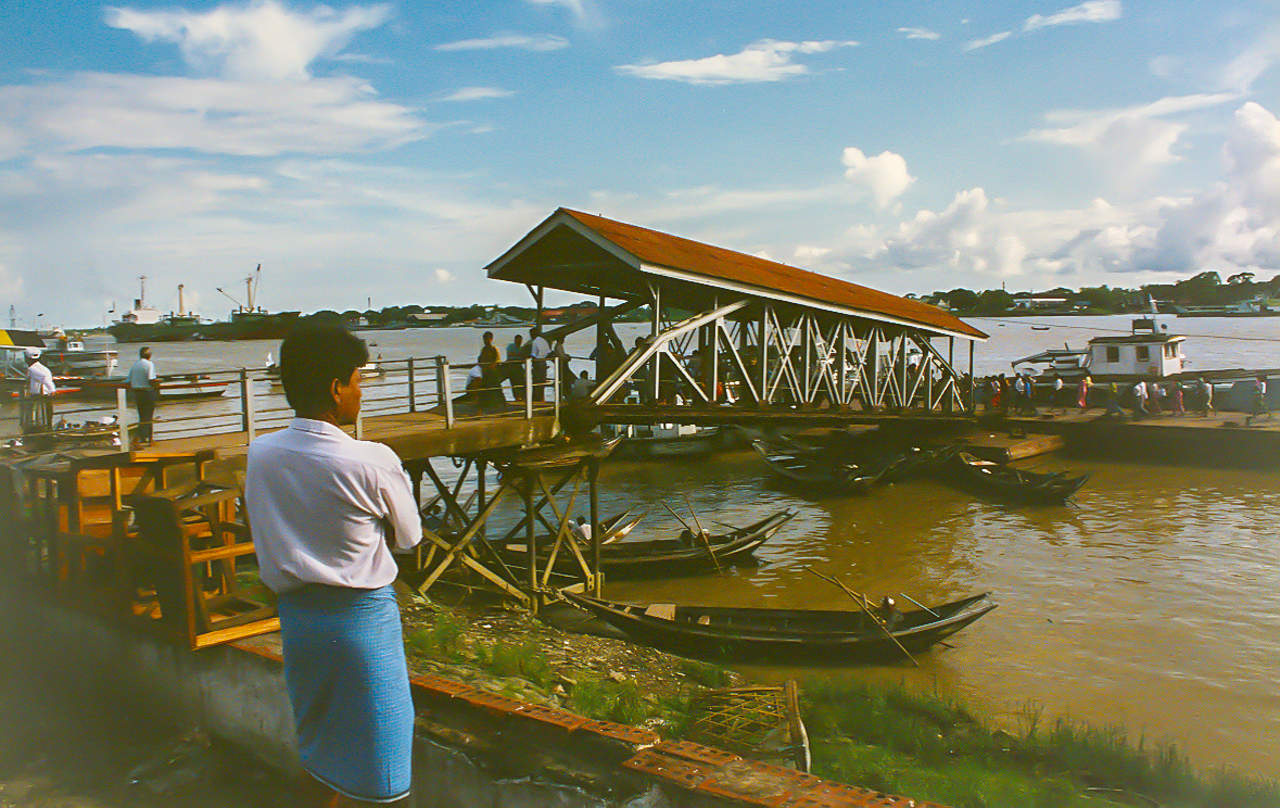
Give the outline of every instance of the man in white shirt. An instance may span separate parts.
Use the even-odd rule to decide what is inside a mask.
[[[145,346],[139,349],[139,358],[130,369],[127,376],[129,392],[133,399],[138,416],[137,440],[139,444],[148,444],[152,441],[154,414],[159,395],[159,383],[154,363],[151,360],[151,349]]]
[[[316,804],[329,804],[337,794],[360,803],[397,803],[408,797],[414,718],[398,606],[391,585],[398,572],[390,549],[408,551],[422,540],[420,517],[410,482],[394,452],[384,445],[352,439],[340,427],[354,423],[361,407],[360,368],[369,360],[365,343],[339,327],[312,327],[295,330],[281,345],[281,377],[287,399],[296,416],[286,429],[257,439],[250,445],[244,495],[263,582],[277,594],[286,681],[297,727],[303,766],[317,781]]]
[[[52,373],[40,360],[42,353],[38,348],[29,348],[24,352],[27,365],[28,396],[53,396],[56,389]]]
[[[547,364],[552,352],[551,346],[541,334],[541,329],[536,326],[530,329],[530,336],[529,349],[532,362],[532,382],[534,386],[532,400],[541,402],[545,400],[545,383],[547,379]]]
[[[1145,381],[1140,381],[1135,384],[1133,389],[1134,403],[1134,418],[1139,419],[1148,414],[1147,403],[1147,389]]]
[[[21,425],[25,434],[37,445],[39,441],[51,439],[49,433],[52,428],[53,404],[52,397],[56,389],[51,371],[40,360],[42,352],[39,348],[26,348],[25,357],[27,365],[27,389],[28,401],[23,403],[20,414]]]

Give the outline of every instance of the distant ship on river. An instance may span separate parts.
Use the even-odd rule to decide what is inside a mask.
[[[217,290],[237,304],[227,321],[211,321],[185,310],[182,285],[178,286],[179,300],[178,312],[161,315],[158,310],[145,303],[145,276],[141,278],[140,297],[135,300],[135,306],[109,327],[108,332],[120,343],[217,340],[277,339],[284,337],[298,322],[300,315],[299,311],[272,313],[255,304],[256,288],[261,268],[259,264],[254,273],[245,279],[247,299],[243,305],[221,289]]]

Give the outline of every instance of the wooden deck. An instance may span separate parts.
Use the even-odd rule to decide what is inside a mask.
[[[449,428],[443,415],[435,413],[405,413],[370,417],[363,420],[363,439],[387,444],[406,462],[450,455],[465,455],[509,447],[543,443],[556,436],[556,417],[550,410],[526,420],[523,411],[459,418]],[[233,432],[158,441],[135,452],[140,457],[214,449],[220,456],[235,456],[247,453],[248,435],[244,432]],[[346,432],[354,433],[353,428],[347,427]],[[259,435],[275,430],[262,430]]]

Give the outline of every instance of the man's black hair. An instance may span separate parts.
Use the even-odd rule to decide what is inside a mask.
[[[289,405],[299,414],[316,414],[328,411],[333,404],[331,391],[334,380],[347,384],[354,371],[368,362],[369,356],[366,343],[341,326],[318,325],[301,327],[291,332],[283,341],[280,348],[281,379]]]

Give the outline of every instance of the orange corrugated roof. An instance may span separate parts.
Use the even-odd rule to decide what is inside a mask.
[[[983,340],[987,335],[956,317],[933,306],[827,276],[730,250],[582,212],[561,208],[563,212],[609,241],[646,263],[767,290],[771,290],[874,314],[879,314]]]

